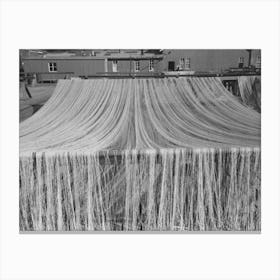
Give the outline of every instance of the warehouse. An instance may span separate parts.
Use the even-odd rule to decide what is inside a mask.
[[[196,50],[175,50],[83,50],[77,55],[74,50],[52,53],[38,49],[39,59],[22,59],[23,66],[21,96],[26,105],[44,105],[20,123],[20,157],[19,162],[20,186],[20,230],[25,231],[188,231],[252,231],[257,232],[261,230],[261,78],[260,50]],[[53,76],[44,76],[48,82],[52,80],[56,83],[42,84],[38,76],[45,75],[46,67]],[[36,79],[28,86],[28,74],[36,75]]]
[[[36,82],[46,82],[69,77],[90,77],[106,75],[115,75],[122,76],[131,74],[138,75],[158,75],[162,73],[168,73],[176,71],[184,72],[184,74],[194,74],[194,72],[218,73],[229,68],[243,69],[249,66],[260,70],[260,50],[181,50],[98,50],[86,51],[68,50],[61,52],[57,52],[33,51],[21,50],[20,57],[22,68],[22,74],[33,76]]]
[[[105,51],[100,51],[94,50],[91,52],[75,53],[71,52],[57,53],[48,53],[43,55],[39,55],[23,56],[21,59],[24,73],[28,74],[35,75],[36,82],[47,82],[70,77],[81,77],[85,78],[104,75],[121,73],[123,74],[147,72],[151,74],[160,72],[159,63],[163,58],[163,55],[158,51],[151,52],[138,50],[128,50],[121,52],[111,50]]]

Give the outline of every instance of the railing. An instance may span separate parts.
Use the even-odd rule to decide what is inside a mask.
[[[77,75],[73,72],[46,72],[34,73],[36,72],[30,73],[21,73],[20,76],[21,80],[26,80],[34,78],[34,74],[39,75],[43,74],[54,75],[69,75],[71,77],[79,77],[83,79],[102,78],[153,78],[176,77],[225,77],[248,76],[260,76],[262,72],[241,72],[243,71],[237,72],[216,72],[212,73],[202,72],[196,72],[188,74],[185,74],[179,71],[175,71],[171,73],[161,72],[99,72],[95,74],[89,75]],[[53,77],[56,78],[58,77]]]
[[[153,78],[174,77],[227,77],[234,76],[232,77],[239,76],[259,76],[262,74],[259,72],[223,72],[225,73],[218,72],[214,73],[200,72],[202,73],[197,72],[189,74],[184,74],[179,71],[174,71],[173,73],[157,72],[99,72],[94,75],[80,76],[78,77],[85,78],[98,78],[102,77],[115,78]]]

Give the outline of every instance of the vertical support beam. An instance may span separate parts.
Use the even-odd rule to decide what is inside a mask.
[[[248,65],[249,68],[251,65],[252,54],[252,50],[250,49],[246,50],[249,52]]]
[[[109,59],[105,58],[104,63],[104,72],[106,72],[107,74],[108,70],[108,60]]]

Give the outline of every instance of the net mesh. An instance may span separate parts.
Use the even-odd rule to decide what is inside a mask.
[[[34,115],[20,124],[20,230],[260,230],[260,114],[242,104],[226,90],[218,78],[181,78],[143,79],[127,79],[63,80],[59,81],[54,93],[45,106]]]

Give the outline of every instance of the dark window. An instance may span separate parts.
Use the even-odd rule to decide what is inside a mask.
[[[236,96],[240,96],[240,94],[238,90],[238,81],[236,80],[223,80],[222,82],[223,84],[227,89],[229,91],[234,95]]]
[[[150,59],[149,62],[149,70],[150,72],[154,71],[154,63],[153,59]]]
[[[175,71],[175,62],[173,61],[169,61],[168,64],[168,71]]]
[[[136,61],[133,63],[135,63],[134,67],[135,65],[135,72],[139,72],[140,70],[140,61]]]
[[[243,68],[244,66],[244,57],[239,57],[238,66],[238,68]]]
[[[49,62],[48,65],[49,72],[57,72],[57,63],[55,62]]]

